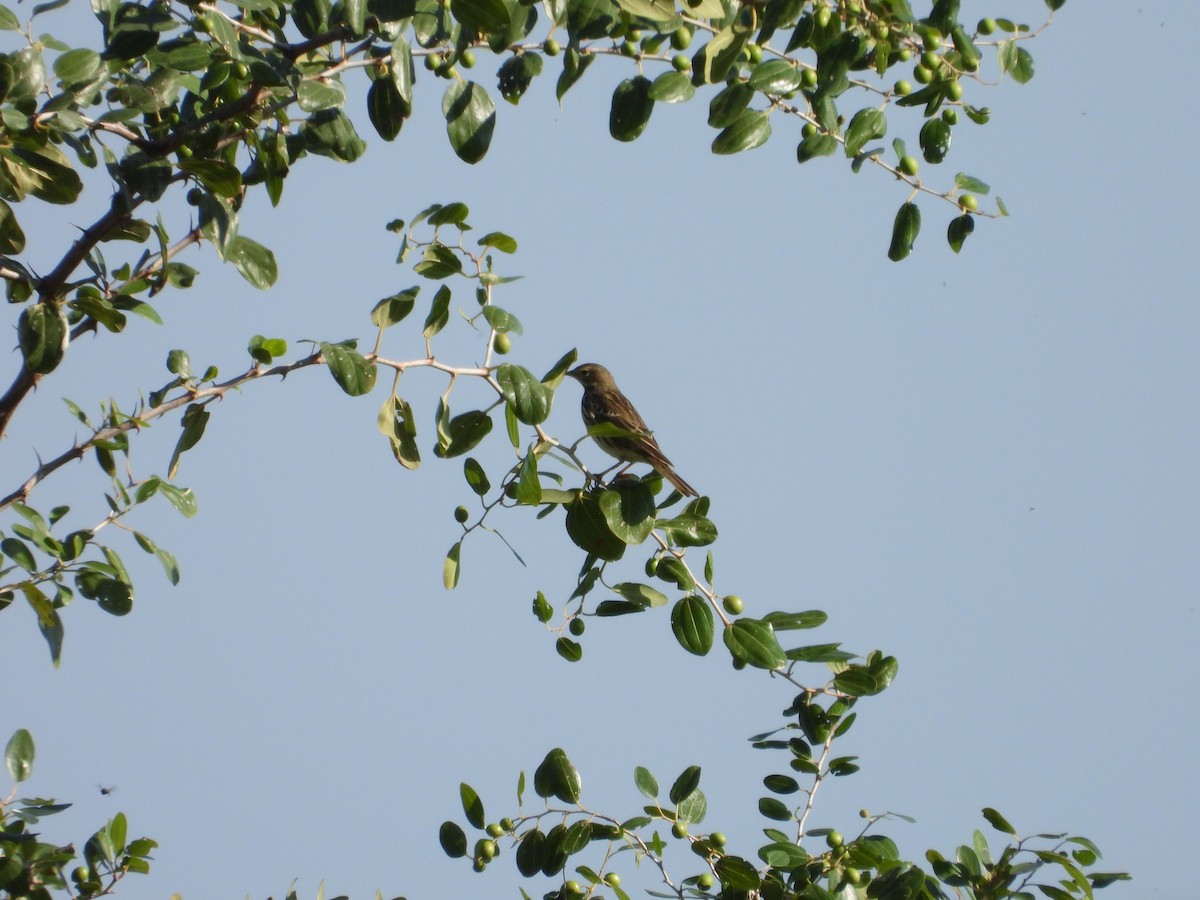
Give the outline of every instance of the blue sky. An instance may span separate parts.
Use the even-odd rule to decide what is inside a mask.
[[[467,201],[477,229],[509,231],[522,245],[503,271],[526,276],[496,295],[526,326],[510,358],[540,373],[571,347],[614,370],[683,476],[712,498],[719,589],[744,596],[748,613],[823,608],[831,618],[812,638],[897,655],[901,674],[885,695],[864,701],[843,751],[861,756],[862,773],[824,786],[811,824],[856,831],[860,806],[916,817],[887,829],[910,859],[968,842],[984,805],[998,807],[1021,832],[1073,831],[1099,842],[1108,868],[1134,871],[1135,882],[1106,889],[1107,897],[1184,896],[1193,879],[1176,857],[1200,796],[1194,775],[1199,513],[1194,211],[1196,126],[1185,55],[1167,51],[1200,23],[1189,2],[1123,7],[1071,2],[1032,47],[1037,75],[1029,85],[976,89],[994,116],[987,128],[958,127],[948,165],[988,180],[1013,216],[982,223],[957,257],[942,239],[948,215],[929,199],[915,255],[898,265],[884,256],[902,187],[833,158],[797,167],[789,125],[751,154],[711,156],[704,100],[658,109],[640,140],[620,145],[607,136],[608,93],[625,70],[603,59],[557,107],[551,65],[517,109],[503,103],[492,152],[475,168],[451,158],[440,116],[440,82],[421,79],[417,110],[394,145],[377,140],[355,166],[306,159],[274,211],[259,196],[243,210],[242,231],[276,250],[282,275],[273,291],[257,293],[203,247],[186,260],[203,271],[195,289],[161,298],[162,329],[136,320],[124,336],[84,339],[22,409],[0,455],[0,474],[10,486],[77,433],[60,396],[91,408],[110,395],[125,403],[166,381],[165,352],[183,346],[196,365],[238,372],[251,334],[336,340],[373,337],[368,313],[378,298],[416,283],[384,225],[434,202]],[[118,621],[80,600],[67,609],[63,667],[53,670],[28,608],[7,609],[0,637],[10,682],[0,729],[30,728],[39,746],[29,793],[76,802],[47,832],[77,842],[118,809],[161,845],[150,877],[127,879],[120,897],[280,896],[294,877],[307,897],[323,877],[332,893],[420,897],[518,894],[510,858],[478,876],[437,849],[437,825],[460,813],[457,784],[470,781],[494,818],[513,811],[515,776],[561,745],[584,774],[584,804],[625,816],[640,809],[632,768],[646,765],[668,784],[687,764],[702,764],[712,827],[750,858],[759,844],[761,779],[785,764],[743,740],[775,726],[792,693],[759,673],[733,673],[719,652],[698,660],[674,645],[665,611],[590,623],[582,663],[566,665],[528,609],[535,590],[565,600],[579,560],[560,528],[516,512],[497,522],[530,565],[522,569],[498,541],[468,540],[459,589],[443,591],[440,559],[458,535],[451,511],[470,497],[458,463],[432,459],[432,415],[443,381],[424,371],[404,376],[423,428],[421,470],[401,470],[374,428],[386,387],[352,400],[315,368],[225,399],[177,476],[200,500],[194,521],[150,506],[135,524],[178,556],[184,577],[176,589],[130,544],[138,592],[133,615]],[[30,205],[21,213],[35,265],[46,270],[87,212]],[[71,466],[34,498],[41,507],[69,501],[84,525],[104,514],[95,467]],[[138,473],[165,470],[177,425],[163,421],[135,441]],[[580,435],[576,386],[563,386],[548,426],[567,440]],[[383,351],[394,359],[423,354],[418,322],[389,331]],[[91,15],[70,5],[42,27],[64,33]],[[1043,4],[1016,3],[983,11],[1037,21]],[[477,347],[448,333],[444,353],[472,363]],[[692,874],[690,853],[674,852],[668,866]],[[625,858],[626,886],[644,884]],[[500,434],[486,458],[506,459]],[[475,76],[492,85],[486,55]]]

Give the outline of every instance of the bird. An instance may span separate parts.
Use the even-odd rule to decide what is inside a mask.
[[[608,454],[625,463],[646,463],[662,475],[683,496],[698,496],[697,492],[675,472],[643,419],[631,402],[618,388],[610,371],[597,363],[584,363],[565,373],[580,383],[583,388],[581,411],[584,423],[589,426],[602,423],[610,423],[621,429],[635,434],[628,436],[612,436],[592,435],[596,444]]]

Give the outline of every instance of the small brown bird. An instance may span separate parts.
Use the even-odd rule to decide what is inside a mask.
[[[608,369],[596,363],[584,363],[566,373],[580,382],[584,390],[581,405],[582,418],[587,426],[608,422],[625,431],[637,433],[633,436],[622,437],[593,435],[593,439],[600,448],[618,460],[628,463],[647,463],[665,478],[684,496],[697,496],[697,492],[672,469],[670,461],[665,457],[644,421],[633,405],[619,389]]]

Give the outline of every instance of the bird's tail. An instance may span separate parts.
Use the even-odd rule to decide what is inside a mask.
[[[680,493],[685,497],[698,496],[698,492],[676,473],[673,469],[668,466],[654,467]]]

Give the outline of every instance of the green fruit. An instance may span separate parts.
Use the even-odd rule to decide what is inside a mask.
[[[911,57],[912,53],[910,48],[905,47],[900,50],[897,55],[900,61],[908,61]]]
[[[513,831],[515,824],[511,818],[505,817],[500,820],[499,826],[505,833],[509,833]]]
[[[512,347],[512,342],[507,333],[497,333],[493,339],[493,348],[496,353],[503,355],[508,353]]]
[[[958,120],[958,115],[956,110],[952,109],[944,109],[941,116],[943,120],[948,124],[953,125],[957,124]]]
[[[424,57],[423,65],[428,71],[433,71],[440,62],[440,56],[436,54],[429,54]]]
[[[693,37],[693,30],[689,27],[685,25],[676,29],[671,35],[671,45],[673,49],[680,50],[687,49],[691,42]]]
[[[978,32],[983,35],[990,35],[996,30],[996,23],[995,19],[988,17],[990,18],[984,18],[979,21],[977,27]]]
[[[902,79],[894,83],[893,92],[899,96],[905,96],[911,93],[913,89],[911,82]]]
[[[763,52],[761,47],[756,44],[750,44],[747,48],[750,62],[757,64],[761,62],[763,57]]]
[[[87,881],[90,873],[87,867],[83,866],[78,866],[71,872],[71,880],[77,883]]]
[[[946,94],[949,99],[956,102],[962,99],[964,92],[962,85],[958,81],[954,81],[947,86],[946,90]]]
[[[802,128],[802,137],[807,138],[817,133],[818,129],[814,123],[808,122]]]
[[[487,860],[494,858],[496,854],[496,845],[494,841],[487,839],[480,839],[475,846],[475,857]]]
[[[473,870],[477,872],[483,872],[486,867],[487,861],[480,857],[476,857],[473,862]]]
[[[727,842],[727,838],[725,834],[721,832],[714,832],[709,835],[708,841],[715,847],[724,847]]]
[[[460,55],[459,60],[463,67],[469,69],[473,67],[476,63],[476,54],[471,50],[466,48]]]
[[[932,71],[923,65],[919,65],[914,68],[913,77],[918,83],[927,84],[931,82],[933,77]]]
[[[831,831],[826,836],[826,842],[829,847],[836,849],[844,844],[844,837],[839,831]]]
[[[636,43],[642,39],[643,33],[640,29],[632,28],[626,32],[626,37],[628,41]]]
[[[249,67],[243,62],[236,62],[233,68],[233,74],[239,79],[245,79],[249,74]]]
[[[552,38],[547,38],[543,43],[543,52],[548,56],[552,57],[558,55],[561,49],[560,46],[556,40]]]
[[[577,617],[570,620],[569,626],[568,627],[571,634],[577,636],[582,635],[586,628],[586,624],[583,619]]]
[[[621,55],[628,57],[634,57],[637,55],[638,51],[636,44],[627,41],[621,44],[620,51]]]
[[[193,187],[186,193],[186,202],[192,206],[197,206],[204,200],[204,191],[197,187]]]
[[[844,870],[843,875],[845,882],[852,885],[856,885],[860,883],[862,879],[860,871],[854,868],[848,868]]]
[[[505,829],[500,824],[492,823],[487,825],[486,830],[487,834],[493,838],[497,838],[501,836],[505,833]]]
[[[831,10],[826,6],[821,6],[816,13],[816,23],[821,29],[827,28],[831,20]]]
[[[925,33],[923,40],[924,47],[928,51],[934,51],[941,48],[943,42],[941,35],[937,32],[932,30]]]
[[[722,604],[726,612],[732,615],[737,615],[741,614],[744,608],[744,604],[739,595],[728,595],[723,599]]]
[[[959,199],[959,204],[962,209],[971,212],[978,210],[978,200],[974,195],[968,194],[964,194]]]
[[[466,506],[460,505],[455,509],[454,514],[455,521],[461,524],[465,523],[469,517],[469,511]]]
[[[646,561],[644,569],[645,573],[648,577],[654,577],[658,568],[658,557],[651,557]]]
[[[677,821],[672,826],[672,835],[679,839],[683,839],[688,835],[687,822]]]
[[[681,53],[673,56],[672,61],[672,65],[675,70],[681,72],[689,72],[692,66],[691,59],[686,55]]]
[[[620,874],[611,871],[604,876],[604,882],[612,887],[619,887],[622,880]]]
[[[810,89],[816,86],[818,79],[815,69],[806,68],[801,71],[801,81],[803,88]]]
[[[932,51],[925,51],[922,55],[920,64],[931,70],[935,70],[939,67],[941,60],[938,54]]]
[[[919,166],[918,162],[913,156],[906,156],[900,159],[898,167],[901,172],[908,176],[916,176]]]
[[[583,893],[583,889],[578,881],[571,880],[566,882],[563,887],[564,894],[568,896],[581,896]]]
[[[712,888],[715,882],[712,873],[702,873],[697,880],[697,885],[700,890],[706,891]]]
[[[859,810],[859,816],[864,819],[870,819],[870,814],[869,809],[863,808]]]

